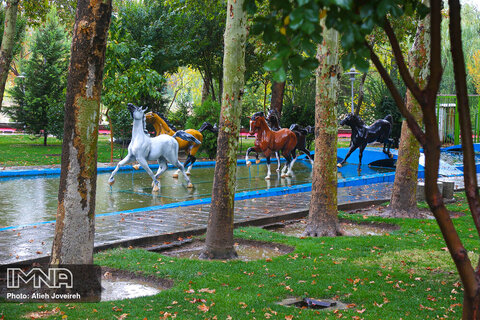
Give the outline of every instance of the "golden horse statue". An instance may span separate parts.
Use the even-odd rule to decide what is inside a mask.
[[[166,134],[172,136],[177,132],[177,130],[174,125],[170,123],[166,117],[161,114],[154,113],[149,111],[146,115],[146,122],[150,124],[154,127],[156,136],[162,134]],[[186,169],[188,167],[186,174],[190,176],[190,171],[194,164],[196,160],[195,156],[198,151],[200,147],[200,144],[191,141],[183,140],[180,136],[175,137],[179,145],[179,150],[183,150],[187,153],[187,158],[183,165]],[[205,122],[199,130],[191,129],[186,129],[185,132],[191,135],[201,142],[203,141],[203,136],[201,132],[206,129],[215,132],[216,128],[211,126],[208,122]],[[178,169],[173,175],[174,178],[178,178],[179,170]]]

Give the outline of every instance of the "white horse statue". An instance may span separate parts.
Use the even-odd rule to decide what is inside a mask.
[[[174,136],[170,136],[166,134],[162,134],[153,138],[147,135],[144,131],[145,112],[147,108],[138,107],[129,102],[127,106],[131,113],[133,120],[132,138],[128,148],[128,153],[126,157],[119,162],[109,178],[108,182],[111,186],[115,181],[114,177],[120,166],[134,161],[138,161],[142,168],[149,174],[153,181],[153,188],[152,192],[158,192],[160,183],[157,179],[168,167],[167,162],[171,163],[181,171],[187,183],[187,187],[192,189],[193,185],[185,172],[184,166],[178,161],[178,153],[179,145]],[[157,160],[159,166],[158,170],[155,175],[148,165],[148,161],[152,161]],[[190,135],[194,140],[194,137]]]

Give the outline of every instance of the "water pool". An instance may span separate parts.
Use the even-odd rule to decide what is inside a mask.
[[[173,170],[167,170],[160,179],[161,187],[159,194],[152,194],[151,179],[144,170],[121,171],[117,173],[115,183],[111,188],[107,182],[110,173],[99,173],[97,180],[96,214],[107,213],[147,207],[211,197],[214,167],[197,167],[192,170],[191,179],[194,185],[194,189],[187,189],[183,177],[176,179],[172,178]],[[57,208],[57,199],[59,183],[59,175],[12,178],[0,178],[0,227],[28,224],[38,222],[54,220]],[[275,172],[276,164],[272,164],[272,171],[271,180],[264,180],[266,173],[266,164],[253,165],[249,168],[243,165],[237,166],[237,173],[236,192],[260,190],[278,187],[286,187],[310,183],[312,171],[309,162],[297,161],[294,167],[294,177],[282,178]],[[370,168],[365,165],[359,173],[355,164],[347,165],[338,169],[338,179],[386,172],[392,170],[377,168]]]

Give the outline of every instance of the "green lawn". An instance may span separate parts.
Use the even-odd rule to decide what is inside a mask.
[[[19,319],[31,312],[51,311],[58,307],[58,313],[50,318],[89,319],[162,319],[166,318],[189,319],[404,319],[461,319],[462,287],[435,220],[386,219],[341,213],[341,217],[363,222],[370,221],[394,223],[402,226],[399,230],[383,236],[373,236],[300,239],[253,227],[235,230],[235,237],[280,243],[295,247],[295,251],[284,256],[248,262],[236,261],[203,261],[173,258],[160,254],[134,248],[109,250],[95,255],[95,264],[137,272],[173,280],[175,286],[154,296],[112,302],[55,304],[48,303],[0,304],[0,318]],[[318,298],[334,298],[348,304],[349,309],[336,311],[319,311],[280,306],[277,302],[287,297],[307,297]],[[467,249],[478,252],[479,239],[469,214],[454,220]],[[461,195],[456,194],[462,201],[449,205],[450,210],[468,213],[466,202]],[[470,255],[470,259],[475,262],[479,257]]]
[[[0,135],[0,166],[20,166],[43,165],[53,165],[61,163],[62,142],[54,137],[48,137],[47,146],[43,146],[43,138],[38,138],[28,135]],[[98,162],[110,162],[110,151],[109,136],[100,136],[98,144]],[[122,150],[121,146],[114,144],[114,159],[118,160],[122,154],[126,156],[126,150]]]

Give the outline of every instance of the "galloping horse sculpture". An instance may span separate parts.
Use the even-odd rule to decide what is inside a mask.
[[[194,164],[196,160],[195,156],[198,150],[203,139],[202,131],[206,129],[214,132],[219,130],[212,126],[206,121],[199,130],[192,129],[188,129],[184,131],[193,136],[198,140],[197,142],[185,140],[181,137],[175,137],[179,145],[179,150],[184,150],[187,154],[187,158],[183,165],[187,169],[186,174],[190,176],[190,171]],[[164,115],[151,112],[146,114],[146,121],[154,127],[157,136],[160,134],[167,134],[171,136],[178,132],[174,125],[170,123]],[[177,170],[173,175],[174,178],[177,178],[181,170]]]
[[[114,177],[120,166],[133,161],[137,160],[144,170],[149,174],[153,181],[153,188],[152,192],[158,192],[160,183],[157,178],[168,168],[167,161],[178,168],[183,174],[189,188],[194,187],[185,172],[183,165],[178,160],[178,153],[179,145],[174,136],[163,134],[152,138],[145,134],[144,129],[145,114],[146,108],[138,107],[130,103],[127,106],[134,120],[132,132],[132,138],[128,148],[128,153],[126,157],[119,162],[111,174],[108,181],[111,186],[115,182]],[[155,175],[148,165],[148,161],[156,160],[159,165],[158,171]]]
[[[388,115],[383,119],[376,120],[371,126],[366,126],[362,119],[358,116],[350,112],[344,119],[340,121],[340,126],[346,125],[350,126],[352,131],[351,138],[350,148],[345,157],[337,166],[340,167],[344,164],[353,151],[359,148],[359,161],[358,168],[360,169],[362,160],[363,152],[368,143],[377,142],[383,143],[383,152],[391,158],[394,156],[390,152],[390,148],[391,142],[389,138],[393,122],[392,116]]]
[[[270,164],[270,157],[275,152],[281,152],[287,161],[285,166],[282,170],[282,177],[291,176],[292,174],[291,167],[292,155],[297,142],[296,136],[290,129],[281,129],[277,131],[273,131],[268,126],[263,112],[258,112],[253,114],[250,120],[250,135],[257,134],[255,140],[254,147],[248,148],[245,159],[247,166],[251,165],[250,161],[247,159],[250,152],[254,151],[258,153],[262,152],[266,158],[267,162],[267,175],[264,179],[269,180],[271,175]]]
[[[306,147],[306,135],[312,132],[307,129],[302,127],[296,123],[291,125],[289,129],[294,132],[297,137],[297,143],[293,155],[293,160],[292,167],[297,158],[296,150],[303,152],[310,161],[313,166],[313,157],[310,152]],[[266,119],[269,126],[272,130],[277,131],[280,129],[280,123],[278,113],[274,110],[270,108]],[[309,125],[308,128],[312,128]]]

